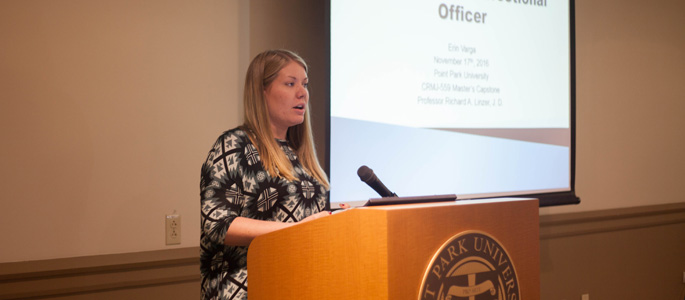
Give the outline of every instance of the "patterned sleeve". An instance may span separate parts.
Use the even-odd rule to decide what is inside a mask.
[[[201,192],[201,223],[202,233],[201,242],[204,246],[223,245],[228,228],[235,218],[239,216],[243,208],[239,200],[234,198],[242,188],[242,169],[238,165],[241,152],[238,146],[236,135],[227,132],[218,138],[202,167],[200,188]]]

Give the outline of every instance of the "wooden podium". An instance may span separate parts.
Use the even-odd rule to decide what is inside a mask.
[[[491,266],[490,276],[500,276],[489,281],[498,284],[494,290],[490,284],[491,299],[539,299],[539,224],[538,203],[536,199],[494,199],[485,200],[399,205],[356,208],[258,237],[251,244],[248,254],[248,292],[250,300],[270,299],[483,299],[468,295],[484,292],[477,289],[478,279],[475,275],[459,275],[469,279],[460,286],[461,298],[445,297],[448,285],[443,283],[441,298],[437,292],[439,284],[423,285],[425,277],[447,278],[456,282],[461,269],[467,270],[472,265]],[[501,248],[476,236],[472,238],[467,233],[484,233],[500,244]],[[490,255],[495,262],[489,263],[472,255]],[[450,239],[458,246],[445,247]],[[467,248],[471,240],[475,241],[475,248]],[[495,270],[497,266],[506,267],[510,264],[511,268]],[[514,287],[519,292],[514,296],[505,293],[514,293]]]

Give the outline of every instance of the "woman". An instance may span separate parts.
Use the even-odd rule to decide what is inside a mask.
[[[307,66],[303,59],[293,52],[285,50],[270,50],[257,55],[250,64],[246,75],[244,97],[244,124],[222,134],[215,143],[202,168],[201,181],[201,253],[202,299],[247,299],[247,255],[248,245],[256,236],[291,226],[296,222],[307,221],[329,215],[324,209],[327,201],[328,179],[318,162],[313,142],[309,116]]]

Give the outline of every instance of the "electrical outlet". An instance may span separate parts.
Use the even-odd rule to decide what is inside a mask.
[[[589,294],[584,294],[581,296],[581,300],[590,300]]]
[[[166,219],[166,244],[170,245],[181,244],[181,215],[167,215],[165,221]]]

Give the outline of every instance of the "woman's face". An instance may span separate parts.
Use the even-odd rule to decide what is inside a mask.
[[[275,80],[270,83],[265,89],[264,94],[267,106],[273,134],[276,138],[285,139],[289,127],[301,124],[304,120],[305,112],[309,98],[308,87],[308,78],[304,68],[295,61],[292,61],[280,70]]]

